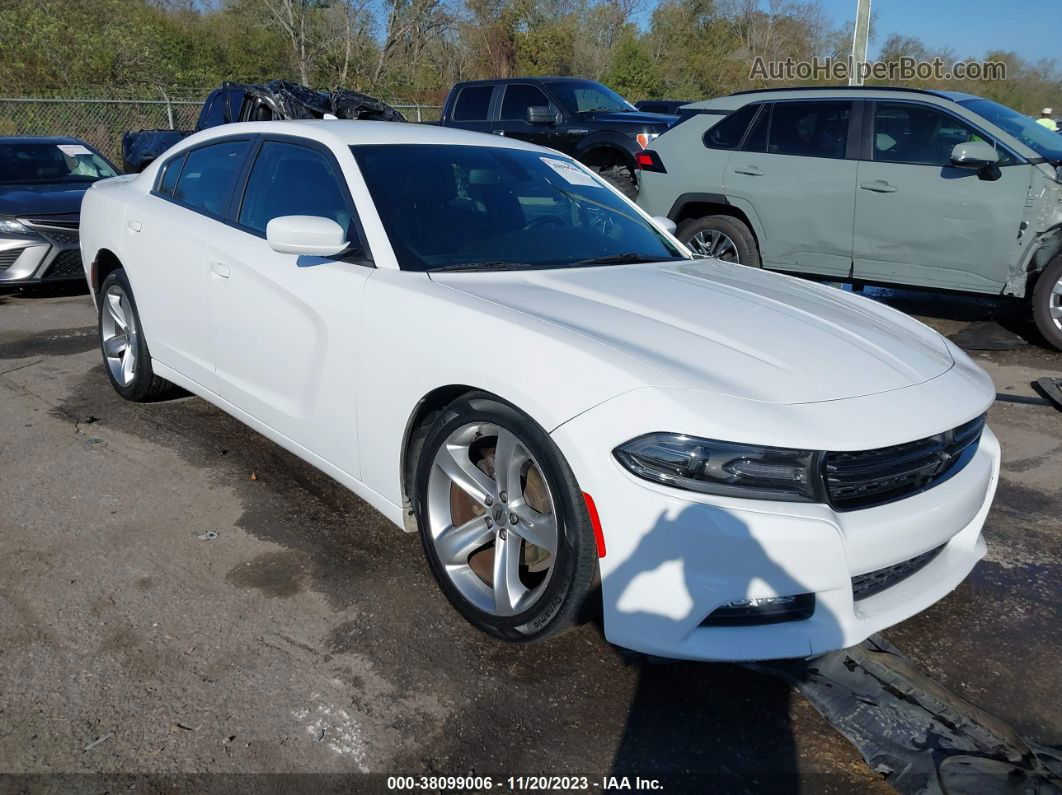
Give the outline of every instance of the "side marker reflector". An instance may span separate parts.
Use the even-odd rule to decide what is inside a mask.
[[[599,558],[603,558],[606,554],[606,550],[604,538],[599,516],[596,506],[592,498],[589,494],[584,492],[583,495],[594,534]]]

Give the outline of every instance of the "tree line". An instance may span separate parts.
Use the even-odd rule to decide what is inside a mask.
[[[6,96],[150,96],[197,97],[224,80],[256,82],[282,77],[320,88],[343,87],[403,101],[439,102],[453,83],[465,79],[522,75],[579,75],[601,80],[629,98],[701,99],[765,84],[750,74],[754,59],[781,60],[847,56],[852,26],[834,26],[817,0],[391,0],[0,0],[0,83]],[[961,53],[932,49],[915,37],[894,34],[881,44],[881,59],[939,57],[948,62],[969,57],[1006,62],[1007,79],[937,86],[970,91],[1033,113],[1045,105],[1062,105],[1062,76],[1055,61],[1030,62],[1019,52]]]

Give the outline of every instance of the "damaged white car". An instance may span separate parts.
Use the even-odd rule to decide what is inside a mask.
[[[473,625],[495,637],[516,642],[538,640],[576,624],[601,594],[606,638],[624,647],[677,658],[744,660],[812,655],[850,645],[935,603],[965,578],[986,549],[980,532],[998,479],[999,446],[983,419],[995,393],[988,377],[948,340],[897,311],[833,289],[716,260],[694,260],[666,229],[573,159],[526,143],[437,127],[356,121],[230,124],[186,138],[140,175],[103,181],[88,191],[82,211],[81,246],[97,305],[106,375],[124,398],[147,401],[180,386],[213,403],[349,487],[397,525],[420,533],[428,564],[445,597]]]

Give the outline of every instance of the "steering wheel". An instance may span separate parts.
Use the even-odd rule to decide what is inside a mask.
[[[556,215],[545,215],[533,219],[524,226],[522,231],[526,231],[547,224],[565,225],[566,223],[562,218]]]

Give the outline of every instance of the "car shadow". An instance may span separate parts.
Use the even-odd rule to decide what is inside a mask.
[[[638,682],[609,775],[659,779],[669,791],[795,792],[801,789],[801,774],[791,717],[793,689],[781,679],[731,663],[672,661],[621,651],[630,664],[640,667]],[[712,596],[722,577],[733,571],[755,572],[726,596],[766,587],[780,595],[795,595],[811,591],[766,552],[748,526],[728,512],[692,506],[670,517],[664,513],[622,564],[608,573],[605,587],[626,621],[634,622],[638,637],[687,639],[693,634],[716,631],[698,626],[722,599]],[[646,594],[646,580],[665,570],[672,576],[680,568],[690,608],[675,612],[672,605],[660,609],[668,614],[645,608],[626,609],[632,593]],[[820,602],[814,617],[822,643],[840,646],[842,633],[834,614]],[[695,522],[706,529],[702,537],[719,538],[719,543],[699,544],[691,528]],[[787,623],[774,625],[785,632]]]
[[[0,300],[13,297],[34,299],[89,295],[89,290],[87,282],[82,280],[72,280],[52,283],[44,282],[30,285],[5,287],[3,292],[0,296]]]

